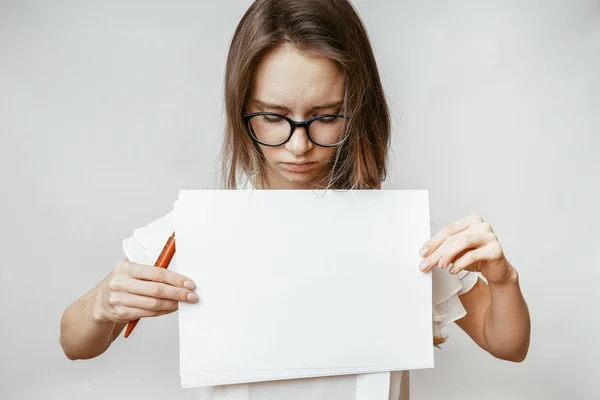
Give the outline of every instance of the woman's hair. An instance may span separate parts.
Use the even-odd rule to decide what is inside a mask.
[[[225,78],[225,135],[222,152],[222,169],[224,186],[228,189],[237,189],[241,174],[263,183],[268,183],[265,171],[265,160],[260,147],[250,139],[241,116],[252,87],[252,80],[258,65],[265,55],[279,46],[288,45],[309,54],[323,56],[335,62],[345,79],[345,93],[341,113],[345,114],[348,137],[337,149],[331,160],[331,169],[324,183],[328,189],[380,189],[387,172],[388,151],[390,144],[390,119],[388,107],[370,42],[365,27],[351,4],[346,0],[257,0],[251,5],[238,24],[231,43],[227,59]],[[434,337],[435,346],[444,342],[444,337]]]
[[[303,52],[326,57],[335,62],[345,79],[345,94],[341,112],[346,116],[346,127],[349,137],[337,149],[331,160],[331,169],[325,181],[326,187],[338,189],[379,189],[386,176],[387,161],[390,138],[390,118],[376,63],[367,33],[358,15],[347,0],[258,0],[252,4],[240,21],[232,40],[227,60],[225,78],[225,110],[226,118],[225,135],[222,152],[224,188],[235,189],[238,184],[240,172],[248,177],[254,176],[261,182],[267,182],[264,165],[265,161],[259,146],[251,140],[241,117],[252,86],[252,82],[257,66],[265,55],[278,46],[289,45]]]

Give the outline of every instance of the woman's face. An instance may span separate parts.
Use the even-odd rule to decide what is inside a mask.
[[[320,114],[336,114],[340,112],[344,95],[344,77],[332,60],[303,53],[288,45],[284,45],[273,50],[259,63],[253,81],[253,85],[246,108],[248,113],[259,112],[274,112],[287,116],[296,121],[303,121]],[[329,172],[328,163],[337,149],[317,146],[308,139],[305,128],[297,127],[289,141],[283,145],[275,147],[261,146],[267,165],[267,174],[270,184],[270,189],[302,189],[311,188]]]

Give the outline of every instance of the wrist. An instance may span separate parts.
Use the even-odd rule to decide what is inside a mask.
[[[91,311],[93,322],[97,324],[107,324],[114,323],[108,317],[103,306],[103,301],[102,290],[103,289],[99,288],[91,299]]]
[[[501,278],[489,279],[484,273],[484,277],[488,280],[488,284],[498,287],[508,286],[518,284],[519,280],[519,275],[516,269],[509,263],[507,263],[506,273]]]

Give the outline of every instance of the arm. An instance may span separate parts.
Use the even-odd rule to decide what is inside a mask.
[[[530,319],[528,309],[520,289],[518,273],[505,257],[503,250],[491,226],[478,215],[472,215],[444,227],[424,244],[421,254],[425,258],[419,267],[426,273],[435,267],[449,270],[449,274],[456,274],[464,269],[481,273],[487,280],[487,284],[480,279],[471,290],[461,295],[460,299],[467,312],[466,316],[456,322],[478,345],[497,358],[518,362],[523,361],[528,353],[530,337]]]
[[[103,320],[98,306],[99,304],[98,298],[101,291],[107,285],[112,274],[109,274],[95,287],[69,306],[65,311],[61,320],[61,325],[60,344],[66,356],[71,360],[80,359],[87,359],[95,357],[105,352],[120,333],[126,324]]]
[[[456,322],[478,345],[497,358],[517,362],[523,361],[526,357],[528,351],[530,339],[530,320],[527,306],[520,289],[518,274],[514,268],[510,267],[511,271],[507,276],[506,281],[487,284],[480,279],[471,290],[460,296],[461,301],[467,312],[466,316]]]
[[[66,356],[72,360],[93,358],[105,352],[119,335],[128,321],[167,314],[177,310],[179,300],[195,304],[199,299],[193,291],[195,285],[189,278],[165,269],[132,263],[127,260],[118,264],[116,268],[92,289],[68,307],[63,314],[61,322],[60,344]]]

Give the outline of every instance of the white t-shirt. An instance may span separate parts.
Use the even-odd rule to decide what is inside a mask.
[[[409,371],[394,371],[390,373],[377,373],[287,380],[191,389],[198,392],[193,398],[204,400],[409,400]],[[434,336],[442,336],[442,330],[444,326],[465,316],[466,312],[458,296],[470,290],[478,280],[478,274],[466,271],[462,271],[456,275],[450,275],[447,271],[434,268],[432,272],[432,318]],[[153,265],[158,257],[166,241],[174,230],[172,211],[147,225],[135,230],[133,235],[123,241],[124,252],[129,260],[140,264]],[[169,268],[176,269],[176,254]],[[432,235],[435,228],[432,224]]]

